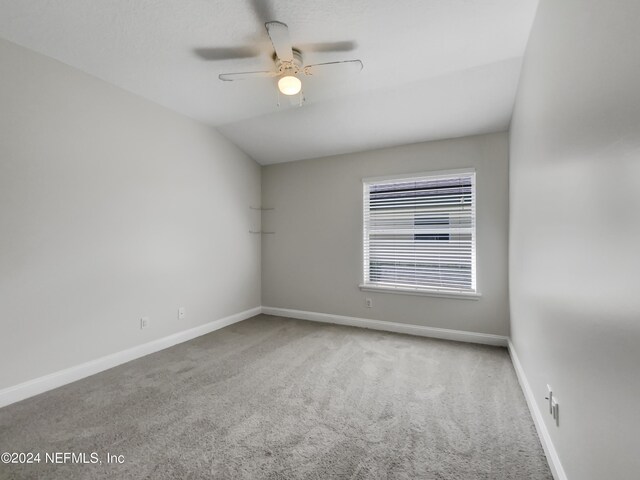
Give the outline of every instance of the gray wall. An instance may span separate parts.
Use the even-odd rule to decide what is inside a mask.
[[[589,0],[542,0],[528,47],[511,130],[510,179],[510,291],[512,339],[540,407],[544,411],[546,383],[551,384],[560,403],[560,427],[555,427],[550,416],[545,414],[549,431],[570,480],[640,479],[639,433],[640,429],[640,87],[640,2],[636,0],[603,1]]]
[[[260,202],[260,167],[213,130],[46,57],[0,39],[0,299],[0,389],[260,305],[260,240],[247,233],[252,221],[249,205]],[[149,315],[153,326],[143,331],[139,327],[139,316]],[[177,320],[177,307],[187,308],[187,319]]]
[[[277,233],[263,237],[262,285],[263,305],[469,331],[503,335],[508,335],[507,272],[508,170],[508,139],[505,133],[487,135],[425,143],[339,156],[272,165],[263,168],[263,206],[276,208],[263,214],[264,228]],[[360,291],[358,285],[362,280],[362,177],[450,169],[474,166],[477,170],[478,264],[478,288],[483,296],[477,301]],[[373,299],[374,308],[365,308],[365,296]]]

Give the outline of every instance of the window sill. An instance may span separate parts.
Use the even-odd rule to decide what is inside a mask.
[[[360,284],[359,286],[360,290],[384,293],[391,293],[407,295],[426,296],[434,297],[451,298],[469,300],[479,300],[482,295],[477,292],[459,292],[436,290],[422,290],[409,288],[385,286],[381,286]]]

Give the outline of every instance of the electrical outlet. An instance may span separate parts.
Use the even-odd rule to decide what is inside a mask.
[[[554,395],[551,386],[547,384],[547,388],[548,392],[547,396],[545,398],[548,402],[549,412],[555,420],[556,426],[559,426],[559,403],[557,399]]]
[[[365,304],[367,308],[372,308],[373,306],[373,302],[371,298],[365,298]]]
[[[149,317],[141,317],[140,320],[140,327],[141,329],[145,329],[149,327],[150,325],[150,321]]]
[[[185,307],[180,307],[178,310],[178,319],[184,319],[186,316],[186,311]]]
[[[553,415],[553,409],[552,405],[553,401],[553,396],[552,387],[548,384],[547,383],[547,388],[548,392],[547,396],[544,398],[548,401],[549,413]]]

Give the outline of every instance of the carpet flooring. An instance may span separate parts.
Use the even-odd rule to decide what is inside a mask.
[[[50,479],[314,479],[553,480],[506,349],[453,342],[261,315],[18,403],[0,409],[0,452],[41,452],[41,463],[22,465],[0,464],[1,479],[45,478]],[[84,464],[50,456],[55,452],[85,453]],[[107,463],[107,454],[118,463]]]

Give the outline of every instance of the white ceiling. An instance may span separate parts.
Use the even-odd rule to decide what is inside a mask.
[[[155,0],[0,0],[0,36],[59,60],[190,117],[218,127],[221,132],[263,165],[429,140],[505,130],[510,120],[522,58],[538,0]],[[279,108],[273,78],[238,82],[221,82],[217,78],[218,73],[272,69],[272,51],[263,23],[267,20],[278,20],[288,24],[294,46],[301,48],[305,64],[361,58],[365,66],[361,73],[345,77],[302,79],[307,101],[303,107],[294,107],[284,100]],[[225,48],[246,47],[247,53],[256,52],[256,57],[207,61],[194,54],[197,48]],[[337,42],[354,48],[350,51],[325,52],[313,45],[320,42]]]

